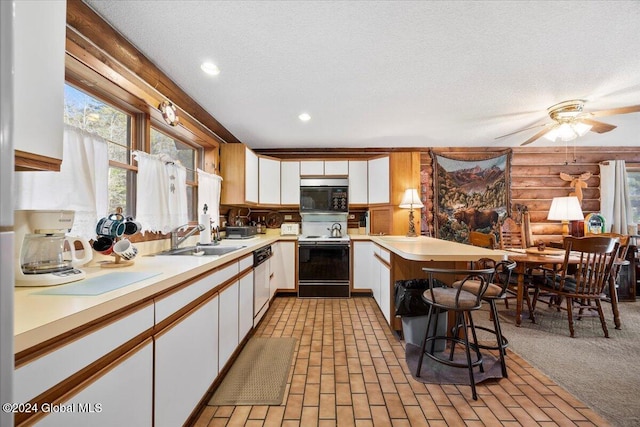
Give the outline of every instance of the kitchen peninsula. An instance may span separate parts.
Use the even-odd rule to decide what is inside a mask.
[[[365,284],[369,284],[372,292],[387,321],[394,331],[401,331],[401,324],[400,319],[395,317],[395,307],[393,295],[394,283],[398,280],[425,278],[422,268],[427,267],[456,268],[465,268],[469,262],[487,258],[497,261],[507,259],[504,251],[487,249],[464,244],[427,237],[377,236],[368,236],[364,238],[356,235],[351,237],[354,248],[354,274],[353,281],[354,287],[368,288]]]

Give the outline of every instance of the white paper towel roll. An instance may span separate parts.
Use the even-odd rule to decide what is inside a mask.
[[[207,244],[211,243],[211,222],[209,213],[200,215],[200,219],[199,223],[204,225],[205,229],[200,232],[199,239],[199,244]]]

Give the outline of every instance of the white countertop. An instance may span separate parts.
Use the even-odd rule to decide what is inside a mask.
[[[222,245],[242,245],[246,248],[221,256],[137,256],[134,265],[120,269],[111,269],[101,268],[98,259],[91,262],[88,267],[82,268],[90,278],[116,271],[141,272],[153,272],[159,274],[147,279],[95,296],[53,295],[34,295],[46,288],[42,287],[23,287],[15,288],[14,299],[14,332],[16,353],[72,330],[123,308],[148,300],[170,288],[217,267],[252,253],[256,248],[282,240],[297,240],[297,236],[281,236],[277,234],[267,234],[252,239],[242,240],[222,240]],[[506,253],[427,237],[380,236],[350,235],[352,241],[370,240],[406,259],[416,261],[470,261],[485,257],[499,260],[505,258]]]
[[[481,258],[488,258],[497,261],[506,259],[507,253],[500,250],[493,250],[460,243],[422,236],[415,237],[395,236],[369,236],[372,241],[400,256],[408,260],[417,261],[476,261]]]
[[[295,240],[295,236],[267,235],[245,240],[223,240],[220,244],[232,246],[241,245],[247,247],[223,256],[137,256],[133,265],[123,268],[101,268],[96,259],[81,269],[87,273],[87,279],[118,271],[161,273],[150,278],[96,296],[54,295],[36,295],[36,293],[51,287],[16,287],[14,294],[14,332],[16,353],[128,306],[142,302],[176,285],[229,262],[243,257],[260,247],[278,240]]]

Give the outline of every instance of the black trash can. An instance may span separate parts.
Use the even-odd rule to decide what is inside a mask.
[[[429,289],[429,283],[427,279],[397,280],[394,285],[394,290],[396,313],[394,314],[401,316],[404,339],[406,343],[421,346],[424,338],[427,325],[429,306],[423,301],[422,296],[425,290]],[[447,313],[443,312],[438,315],[438,324],[437,335],[446,335],[447,327]],[[445,345],[445,340],[438,340],[435,343],[435,351],[444,351]],[[433,319],[429,335],[433,337],[434,333],[435,319]],[[436,285],[441,286],[447,286],[442,282],[436,280]]]

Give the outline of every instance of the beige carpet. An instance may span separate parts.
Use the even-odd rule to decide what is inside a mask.
[[[250,339],[210,400],[209,405],[221,406],[228,405],[236,406],[249,405],[280,405],[283,399],[296,343],[296,338],[269,338],[255,337]]]
[[[500,317],[504,335],[509,339],[510,349],[519,355],[603,416],[614,426],[627,427],[640,425],[640,405],[638,401],[640,394],[640,302],[623,302],[619,304],[623,329],[615,330],[610,304],[603,304],[610,337],[605,339],[598,318],[587,318],[575,322],[575,338],[570,338],[566,311],[558,312],[539,302],[536,313],[537,324],[532,324],[525,316],[521,328],[514,327],[513,304],[507,310],[503,305],[499,307]],[[479,313],[473,317],[477,324],[489,325],[489,313]]]

